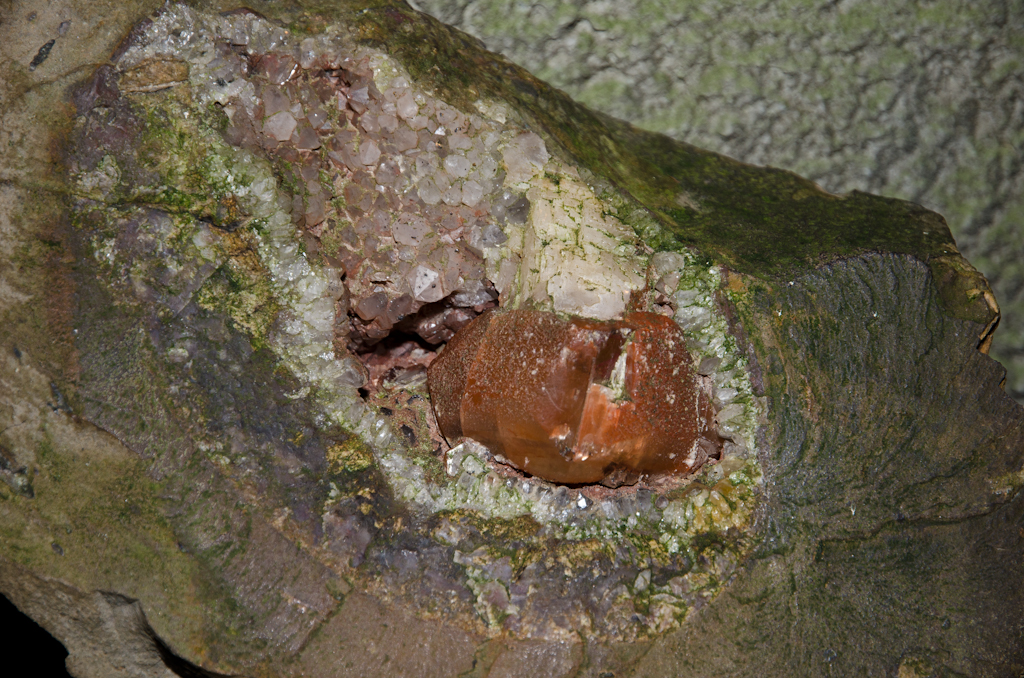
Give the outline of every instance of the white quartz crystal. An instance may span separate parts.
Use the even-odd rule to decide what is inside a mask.
[[[439,301],[444,295],[440,279],[438,272],[421,265],[416,267],[409,275],[409,280],[411,285],[414,298],[420,301],[429,303]]]
[[[539,136],[531,132],[527,132],[520,135],[506,145],[502,152],[507,171],[506,184],[515,185],[528,181],[541,171],[550,157],[543,141]]]
[[[460,178],[465,177],[469,172],[472,166],[470,162],[466,157],[461,155],[451,154],[444,159],[444,167],[449,175]]]
[[[483,187],[477,181],[469,180],[462,185],[462,202],[468,206],[473,207],[479,202],[483,195]]]
[[[407,91],[399,97],[396,102],[398,116],[405,120],[409,120],[416,116],[419,109],[411,93]]]
[[[557,311],[603,319],[619,318],[624,313],[630,293],[645,286],[646,259],[636,254],[636,236],[629,228],[607,213],[602,203],[573,169],[551,160],[546,172],[558,178],[557,184],[545,175],[535,175],[527,194],[531,207],[530,218],[522,235],[522,259],[518,273],[519,284],[513,303],[535,305]]]

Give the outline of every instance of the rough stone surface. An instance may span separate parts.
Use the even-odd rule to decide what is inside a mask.
[[[385,607],[367,596],[353,593],[322,628],[317,635],[303,651],[300,670],[304,675],[317,676],[325,675],[362,677],[381,676],[419,676],[435,678],[465,674],[474,668],[476,647],[482,640],[469,633],[451,632],[428,620],[420,620],[406,613]]]
[[[924,675],[945,671],[967,675],[1009,675],[1021,668],[1021,637],[1016,622],[989,617],[995,597],[1011,596],[1010,609],[1019,610],[1023,600],[1006,589],[968,594],[958,592],[963,583],[1008,569],[1024,548],[1024,540],[993,526],[1021,523],[1021,499],[992,480],[1020,465],[1024,451],[1019,407],[1005,395],[989,390],[1000,369],[991,360],[968,350],[951,366],[947,352],[938,365],[931,356],[933,343],[970,345],[974,339],[961,323],[944,320],[929,311],[927,275],[919,267],[886,257],[832,266],[782,291],[776,302],[780,313],[768,340],[778,352],[765,365],[769,389],[788,380],[795,367],[783,356],[799,354],[812,363],[799,368],[806,391],[781,407],[777,464],[772,474],[771,546],[751,560],[721,603],[701,611],[705,623],[697,634],[676,633],[645,656],[635,675],[752,675],[885,673],[920,661]],[[765,652],[760,667],[740,667],[734,658],[750,643],[790,648],[784,656]],[[902,324],[903,304],[911,304],[931,331],[923,335]],[[709,634],[722,620],[748,618],[736,635]],[[813,430],[816,417],[847,422],[841,430]],[[911,485],[923,491],[886,497],[878,488]],[[951,411],[960,411],[971,426],[949,425]],[[899,634],[849,632],[869,627],[899,629]],[[892,378],[879,392],[874,369],[881,369]],[[980,614],[994,621],[983,629],[966,620]],[[795,611],[808,604],[820,611],[810,618]],[[919,456],[924,435],[933,452]],[[883,449],[902,451],[896,456],[876,454]],[[966,468],[990,468],[977,477]],[[837,486],[839,477],[857,480]],[[955,374],[951,381],[938,372]]]
[[[0,591],[65,644],[74,675],[354,675],[749,676],[807,674],[1016,675],[1022,672],[1024,413],[999,387],[1001,369],[984,352],[995,316],[986,282],[957,253],[940,217],[905,203],[859,194],[832,197],[793,175],[750,167],[596,116],[470,40],[399,5],[333,5],[316,12],[261,5],[255,8],[301,34],[291,43],[270,23],[227,36],[231,45],[260,55],[255,76],[284,91],[303,80],[322,56],[315,36],[334,21],[365,55],[378,49],[451,110],[402,97],[354,134],[396,133],[377,158],[418,149],[419,133],[473,110],[516,132],[501,165],[530,185],[493,195],[508,231],[483,229],[459,242],[505,253],[485,270],[505,306],[527,304],[520,274],[545,256],[537,232],[573,240],[575,217],[598,229],[608,272],[627,261],[639,279],[623,302],[670,314],[687,334],[699,372],[713,383],[725,459],[676,492],[647,488],[612,496],[502,477],[485,453],[468,443],[447,451],[434,447],[416,369],[391,370],[429,358],[413,352],[357,359],[331,340],[351,318],[346,282],[315,256],[322,195],[319,173],[291,171],[217,122],[245,87],[243,60],[202,49],[206,19],[174,34],[189,63],[141,59],[115,47],[157,4],[55,3],[41,9],[18,3],[3,9],[0,191]],[[282,143],[292,160],[341,152],[346,169],[376,154],[370,144],[340,151],[317,145],[305,129]],[[321,137],[331,117],[311,92],[290,115]],[[372,83],[347,82],[335,109],[354,112],[373,103]],[[433,173],[434,204],[458,207],[447,170]],[[210,4],[211,21],[255,26],[259,19]],[[253,205],[267,206],[275,220],[263,226],[246,220]],[[381,307],[373,289],[354,305],[377,318]],[[361,396],[357,389],[379,368],[381,391]],[[466,302],[490,295],[480,279],[462,291]],[[567,214],[533,209],[546,192]],[[553,292],[537,283],[528,289],[553,307]],[[466,141],[446,131],[450,153]],[[192,10],[163,9],[188,22]],[[585,242],[572,255],[590,263]]]
[[[572,0],[539,4],[496,0],[414,0],[417,7],[481,39],[487,45],[591,107],[654,131],[755,164],[786,168],[811,179],[833,192],[863,190],[914,201],[945,216],[963,254],[989,278],[1004,316],[991,354],[1009,369],[1007,390],[1024,403],[1024,170],[1021,143],[1024,133],[1024,44],[1024,12],[1020,3],[997,0],[968,4],[954,0],[917,4],[884,2],[756,3],[735,1],[609,3]]]
[[[60,640],[68,651],[66,665],[68,672],[77,677],[100,678],[104,676],[138,676],[172,678],[179,676],[165,658],[174,658],[160,642],[149,625],[139,602],[119,594],[99,591],[82,591],[59,580],[49,580],[19,569],[17,565],[5,560],[0,567],[0,575],[6,583],[4,592],[19,608],[33,610],[37,622]],[[183,669],[186,662],[173,667]]]

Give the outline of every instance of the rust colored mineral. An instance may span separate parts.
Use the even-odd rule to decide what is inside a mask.
[[[548,481],[570,484],[602,483],[613,485],[648,474],[688,474],[719,451],[709,390],[696,374],[680,328],[670,318],[652,313],[632,313],[620,321],[606,322],[577,318],[566,321],[551,313],[535,311],[492,311],[482,314],[458,333],[429,368],[428,387],[440,430],[451,443],[463,436],[476,440],[520,470]]]

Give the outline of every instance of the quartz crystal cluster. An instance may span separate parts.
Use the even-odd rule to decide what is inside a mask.
[[[484,251],[507,242],[503,227],[526,222],[530,203],[519,191],[505,186],[506,171],[546,155],[541,139],[476,114],[467,114],[413,89],[407,79],[384,68],[381,60],[312,38],[274,48],[273,39],[261,45],[245,25],[252,21],[242,16],[234,20],[235,29],[214,43],[218,54],[209,68],[218,80],[246,85],[226,88],[222,98],[231,121],[225,136],[232,144],[271,154],[291,194],[292,221],[302,230],[307,254],[343,271],[351,318],[347,343],[358,351],[369,349],[397,329],[435,346],[445,341],[483,309],[495,305],[500,292],[486,276]]]
[[[745,373],[714,302],[717,274],[685,254],[663,253],[647,258],[635,233],[644,227],[625,225],[579,170],[550,155],[545,143],[501,103],[478,101],[472,111],[453,107],[412,82],[405,71],[387,55],[355,45],[342,26],[313,37],[298,37],[246,10],[213,17],[173,5],[138,34],[116,63],[118,85],[140,97],[188,86],[190,107],[224,119],[202,163],[213,195],[202,208],[196,236],[209,240],[221,232],[232,265],[240,265],[234,235],[252,233],[260,261],[274,282],[280,309],[270,339],[295,374],[310,384],[295,397],[316,393],[333,419],[358,429],[378,448],[381,462],[401,496],[439,509],[466,501],[462,488],[429,487],[421,469],[395,449],[392,429],[358,398],[356,387],[411,384],[424,377],[436,349],[486,309],[526,307],[611,321],[624,317],[631,294],[656,286],[655,310],[676,317],[686,341],[702,386],[701,418],[725,434],[728,455],[750,460],[756,418]],[[105,158],[78,180],[94,194],[113,191],[121,172]],[[547,509],[531,510],[518,498],[496,512],[533,511],[537,516],[554,515]],[[223,249],[214,248],[204,271],[223,261]],[[170,115],[189,118],[190,108],[174,102]]]
[[[710,531],[738,534],[749,527],[762,475],[753,450],[761,414],[741,351],[717,305],[722,281],[718,270],[689,252],[650,252],[636,235],[657,226],[600,179],[558,157],[515,111],[495,100],[452,107],[383,52],[359,45],[345,26],[330,25],[314,36],[294,33],[245,10],[216,16],[171,4],[135,32],[125,49],[77,94],[79,142],[71,165],[79,222],[107,286],[157,310],[156,317],[216,325],[218,338],[236,332],[243,353],[266,349],[297,384],[285,397],[309,405],[318,426],[356,432],[355,443],[334,449],[338,474],[363,474],[358,483],[387,483],[385,494],[420,516],[458,515],[537,526],[537,546],[599,541],[619,545],[623,563],[634,557],[630,544],[643,542],[671,569],[693,557],[693,535]],[[668,384],[646,409],[631,403],[653,378],[648,370],[627,389],[628,361],[611,360],[588,390],[600,396],[592,402],[629,420],[644,435],[643,419],[674,397],[698,398],[681,458],[665,443],[667,467],[690,472],[705,458],[719,459],[685,480],[677,473],[668,484],[635,482],[650,464],[627,464],[629,478],[572,488],[563,483],[592,483],[600,477],[546,476],[515,473],[472,439],[445,451],[422,389],[427,368],[443,345],[482,314],[514,313],[540,314],[596,333],[612,355],[659,355],[658,337],[679,337],[672,359],[688,367],[686,379]],[[611,612],[605,596],[557,621],[543,611],[550,601],[575,599],[561,588],[562,569],[540,567],[517,585],[499,565],[505,548],[497,541],[454,556],[468,574],[478,613],[492,624],[515,617],[524,635],[571,634],[593,621],[615,637],[630,637],[636,609],[630,596],[664,596],[647,628],[665,630],[730,576],[743,542],[717,560],[715,573],[698,566],[671,585],[654,584],[646,563],[631,586],[619,585]],[[327,551],[353,554],[346,567],[356,568],[372,540],[362,514],[332,519],[348,498],[327,475],[321,508]],[[195,328],[172,332],[161,349],[168,362],[187,372],[205,348]],[[209,442],[224,468],[251,468],[244,444]],[[413,525],[430,543],[469,547],[442,523]],[[650,311],[651,337],[620,324],[630,311]],[[570,579],[588,590],[589,556]],[[646,309],[631,306],[634,298],[653,301]],[[248,378],[233,365],[230,380]],[[520,351],[536,349],[518,336]],[[647,342],[646,354],[628,347]]]
[[[424,347],[438,347],[482,311],[498,304],[529,305],[604,319],[621,316],[630,292],[644,287],[644,262],[636,257],[636,233],[611,216],[575,170],[552,158],[540,136],[509,120],[511,114],[503,105],[479,101],[474,112],[459,110],[411,84],[404,72],[388,56],[352,46],[342,32],[300,39],[246,11],[211,18],[174,8],[158,18],[118,62],[119,80],[128,92],[153,92],[188,84],[201,104],[214,105],[228,118],[222,136],[231,146],[271,161],[278,185],[263,183],[224,193],[210,219],[223,230],[275,222],[282,211],[288,214],[308,262],[318,264],[331,280],[341,278],[333,343],[340,358],[349,352],[362,355],[373,379],[389,365],[421,370],[431,357]],[[271,217],[245,204],[253,195],[273,204]]]

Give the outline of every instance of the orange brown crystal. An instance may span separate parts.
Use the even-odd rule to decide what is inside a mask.
[[[452,442],[463,436],[478,441],[522,471],[553,482],[576,484],[604,482],[612,475],[637,477],[647,474],[685,474],[699,467],[718,448],[710,395],[697,378],[680,328],[669,318],[655,313],[632,313],[620,321],[606,322],[576,318],[566,321],[553,314],[536,311],[490,311],[478,317],[458,333],[428,370],[428,386],[441,432]]]

